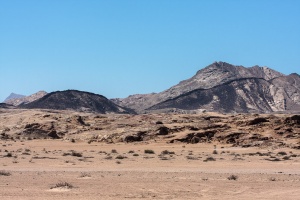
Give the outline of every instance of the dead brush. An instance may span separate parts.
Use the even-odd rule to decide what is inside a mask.
[[[7,171],[1,170],[0,172],[0,176],[10,176],[11,174],[11,173]]]
[[[86,172],[81,172],[80,177],[81,178],[87,177],[91,177],[91,174]]]
[[[50,189],[60,188],[71,189],[75,187],[71,184],[67,182],[63,181],[62,181],[58,183],[57,183],[52,187]]]
[[[238,178],[238,176],[236,175],[231,175],[226,179],[231,180],[237,180]]]

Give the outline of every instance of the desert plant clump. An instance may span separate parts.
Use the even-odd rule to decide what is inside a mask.
[[[226,179],[231,180],[237,180],[238,178],[238,176],[236,175],[231,175]]]
[[[143,153],[148,154],[155,154],[155,152],[153,150],[147,149],[143,151],[145,152]]]
[[[121,161],[116,161],[116,164],[121,164]]]
[[[1,170],[0,172],[0,176],[10,176],[11,174],[11,173],[7,171]]]
[[[161,155],[160,160],[170,160],[170,158],[162,156]]]
[[[130,150],[128,153],[130,154],[135,153],[133,150]]]
[[[208,157],[204,160],[203,161],[203,162],[212,161],[216,161],[216,159],[210,156]]]
[[[134,154],[132,155],[136,157],[140,155],[136,153],[134,153]]]
[[[80,177],[82,178],[87,177],[91,177],[91,174],[86,172],[81,172]]]
[[[287,155],[287,153],[283,151],[279,152],[278,151],[277,155],[281,155],[282,156]]]
[[[97,153],[102,154],[107,154],[107,152],[105,151],[100,151]]]
[[[290,157],[292,156],[285,156],[281,159],[286,160],[290,160]]]
[[[76,152],[77,151],[72,151],[71,155],[77,157],[82,157],[82,153]]]
[[[75,187],[71,184],[67,182],[60,182],[56,184],[54,184],[56,185],[52,187],[49,189],[60,188],[71,189]]]
[[[217,150],[215,150],[211,153],[215,154],[218,154]]]
[[[268,179],[271,181],[276,181],[276,178],[272,177]]]
[[[124,159],[128,157],[122,155],[118,155],[118,157],[117,155],[115,159]]]
[[[185,157],[189,160],[199,160],[197,157],[188,155],[188,156]]]
[[[5,157],[12,157],[13,156],[11,152],[8,152]]]
[[[105,159],[110,160],[114,157],[111,156],[109,155],[105,157]]]
[[[166,150],[165,150],[161,152],[162,155],[173,154],[175,154],[175,152]]]
[[[112,153],[118,153],[116,149],[112,149],[111,152]]]

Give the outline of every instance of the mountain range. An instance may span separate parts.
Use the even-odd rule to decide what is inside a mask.
[[[20,105],[29,103],[41,98],[47,94],[48,93],[44,91],[40,91],[38,92],[28,96],[21,95],[17,96],[18,95],[13,96],[11,95],[15,93],[12,93],[9,97],[11,98],[7,98],[4,102],[4,103],[9,104],[16,106],[18,106]]]
[[[190,110],[205,109],[209,111],[226,112],[260,112],[293,111],[300,110],[300,76],[295,73],[287,76],[281,73],[266,67],[255,66],[248,68],[241,66],[237,66],[224,62],[216,62],[198,71],[194,76],[189,79],[182,81],[178,84],[166,90],[159,93],[155,93],[140,95],[132,95],[126,98],[120,99],[113,99],[114,102],[122,106],[128,107],[139,112],[168,109],[177,109]]]
[[[141,94],[130,95],[126,98],[116,98],[110,100],[103,96],[91,93],[74,90],[60,91],[47,94],[44,92],[37,93],[30,98],[26,97],[12,99],[5,101],[5,103],[24,108],[66,109],[71,109],[81,111],[88,111],[104,113],[146,113],[150,112],[191,111],[205,110],[210,111],[230,113],[234,112],[243,113],[297,112],[300,112],[300,76],[295,73],[286,75],[266,67],[255,66],[247,68],[243,66],[237,66],[224,62],[216,62],[200,70],[192,77],[186,80],[181,81],[176,85],[166,90],[159,93]]]

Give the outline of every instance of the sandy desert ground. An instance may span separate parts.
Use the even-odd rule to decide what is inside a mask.
[[[1,199],[300,199],[300,150],[294,147],[299,141],[298,137],[277,138],[269,132],[271,119],[264,125],[252,125],[251,129],[265,130],[260,133],[264,136],[269,135],[268,145],[254,141],[261,145],[242,147],[246,143],[239,140],[239,145],[228,143],[232,138],[226,142],[217,137],[205,142],[194,143],[171,140],[175,138],[180,139],[196,130],[190,126],[197,122],[200,131],[204,122],[199,119],[204,115],[168,115],[118,116],[114,115],[104,116],[97,116],[93,114],[84,114],[61,111],[54,113],[49,111],[7,110],[1,110],[0,115],[2,135],[0,142],[0,189]],[[122,133],[145,130],[148,126],[149,136],[153,130],[153,137],[144,137],[142,141],[125,142],[120,140]],[[48,138],[42,130],[47,130],[54,135],[48,128],[48,123],[52,124],[60,138],[56,139]],[[156,120],[159,119],[170,130],[181,130],[162,135],[155,133],[163,125]],[[88,129],[81,123],[75,126],[78,121],[73,122],[74,116],[78,118],[81,114],[85,125],[89,123]],[[32,127],[33,122],[44,126],[36,131],[28,132],[28,128]],[[70,132],[62,134],[64,127],[62,121],[66,123],[67,119]],[[210,125],[223,122],[231,117],[222,116],[222,120],[216,121]],[[109,133],[120,136],[118,139],[108,137]],[[293,135],[297,134],[298,129],[293,126]],[[194,119],[190,121],[178,121],[182,119]],[[138,129],[134,122],[141,124]],[[247,129],[242,124],[239,129]],[[131,125],[129,130],[124,124]],[[231,123],[231,128],[238,128]],[[279,130],[276,123],[274,130]],[[221,131],[215,134],[223,135]],[[182,130],[183,126],[190,127]],[[44,134],[44,138],[37,137]],[[89,133],[94,137],[88,137]],[[95,134],[103,136],[95,137]],[[286,119],[288,115],[281,118]],[[105,137],[102,135],[107,132]]]

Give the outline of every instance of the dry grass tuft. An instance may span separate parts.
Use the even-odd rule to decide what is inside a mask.
[[[7,171],[1,170],[0,172],[0,176],[10,176],[11,174],[11,173]]]
[[[54,184],[56,185],[50,188],[51,189],[58,188],[71,189],[75,187],[71,184],[67,182],[60,182],[56,184]]]

